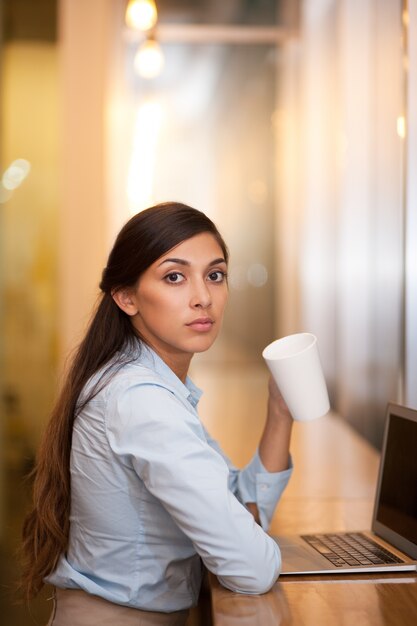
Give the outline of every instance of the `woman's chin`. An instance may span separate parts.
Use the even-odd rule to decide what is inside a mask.
[[[204,336],[206,337],[202,337],[196,338],[189,344],[189,348],[190,352],[196,353],[201,353],[206,351],[212,346],[215,341],[216,337]]]

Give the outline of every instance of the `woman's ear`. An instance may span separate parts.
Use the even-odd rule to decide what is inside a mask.
[[[136,298],[132,289],[121,289],[112,293],[112,297],[115,302],[120,309],[130,316],[134,316],[138,313],[138,309],[136,301]]]

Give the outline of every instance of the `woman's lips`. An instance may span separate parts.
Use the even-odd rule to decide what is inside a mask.
[[[214,323],[214,321],[210,318],[199,318],[187,324],[188,327],[192,328],[192,329],[200,332],[209,331],[212,327]]]

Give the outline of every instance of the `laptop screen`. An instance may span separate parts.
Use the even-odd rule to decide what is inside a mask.
[[[378,526],[382,525],[389,532],[388,539],[393,540],[391,532],[408,542],[417,546],[417,429],[416,412],[400,407],[396,413],[395,408],[392,404],[389,414],[383,454],[383,464],[379,481],[379,494],[375,511],[374,520]],[[402,549],[411,547],[402,543]],[[412,420],[407,414],[409,410]]]

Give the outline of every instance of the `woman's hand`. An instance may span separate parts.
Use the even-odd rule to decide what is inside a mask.
[[[268,386],[269,395],[268,406],[268,416],[279,419],[288,420],[292,421],[292,417],[289,410],[287,405],[279,389],[272,376],[270,376]]]

